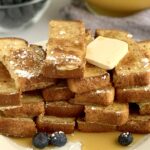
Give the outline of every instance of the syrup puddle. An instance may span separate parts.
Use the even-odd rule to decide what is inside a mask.
[[[129,146],[125,147],[120,145],[117,143],[117,139],[120,133],[120,132],[96,133],[87,133],[77,132],[77,130],[74,134],[68,135],[68,141],[72,142],[81,143],[82,150],[101,150],[99,149],[106,150],[104,149],[111,150],[132,150],[135,146],[136,144],[138,148],[138,141],[140,141],[139,143],[144,140],[147,136],[148,135],[133,134],[134,139],[133,143]],[[33,148],[32,145],[32,140],[31,138],[19,139],[14,139],[13,137],[13,141],[20,145],[25,147],[28,148]],[[55,150],[56,147],[54,147],[50,146],[42,150]]]

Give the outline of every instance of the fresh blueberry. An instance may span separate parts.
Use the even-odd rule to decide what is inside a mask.
[[[132,143],[133,139],[133,137],[131,133],[129,132],[124,132],[120,134],[118,138],[118,141],[121,145],[126,146]]]
[[[49,138],[50,142],[49,140],[50,144],[51,144],[55,146],[56,146],[60,147],[65,145],[67,141],[67,138],[64,132],[60,131],[58,132],[54,132],[54,133],[50,135],[50,140]]]
[[[36,134],[35,135],[32,140],[33,145],[37,148],[41,149],[46,147],[47,145],[48,147],[49,142],[49,138],[47,133],[40,132]]]

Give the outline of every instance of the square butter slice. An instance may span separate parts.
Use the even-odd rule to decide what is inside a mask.
[[[99,36],[95,40],[88,44],[87,48],[86,57],[87,61],[92,64],[104,69],[109,70],[113,69],[126,54],[127,54],[128,50],[128,44],[126,42],[116,39]]]

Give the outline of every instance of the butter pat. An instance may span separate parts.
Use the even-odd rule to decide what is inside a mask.
[[[128,44],[126,42],[116,39],[108,38],[100,36],[95,39],[95,40],[88,44],[87,48],[86,57],[87,61],[92,64],[104,69],[109,70],[113,69],[126,54],[127,54],[128,50]]]

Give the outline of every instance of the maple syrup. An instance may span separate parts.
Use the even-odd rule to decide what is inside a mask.
[[[136,143],[142,138],[145,136],[143,135],[137,134],[133,134],[134,140],[132,144],[126,147],[124,147],[120,145],[117,143],[117,139],[120,133],[121,132],[117,132],[99,133],[85,133],[76,131],[75,133],[68,135],[68,140],[72,142],[80,142],[82,145],[82,150],[98,150],[100,149],[105,150],[103,149],[112,150],[120,150],[127,149],[132,146]],[[20,139],[22,138],[16,139],[13,138],[13,141],[20,145],[28,148],[32,148],[32,139],[30,138]],[[50,145],[49,149],[52,148]]]

